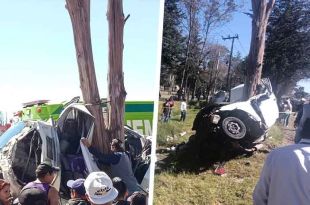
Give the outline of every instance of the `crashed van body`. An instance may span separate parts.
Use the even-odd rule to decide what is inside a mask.
[[[231,92],[231,103],[217,103],[206,106],[198,113],[194,121],[192,130],[196,130],[196,135],[197,135],[203,138],[212,138],[217,140],[220,142],[231,142],[239,145],[244,148],[251,148],[256,144],[264,140],[268,130],[276,121],[279,115],[276,97],[272,91],[272,88],[269,79],[262,79],[262,88],[258,94],[245,101],[238,101],[239,97]],[[244,86],[239,86],[233,91],[241,96]]]
[[[11,191],[13,196],[17,196],[21,188],[28,182],[35,180],[35,171],[36,167],[40,162],[49,161],[55,166],[59,166],[61,170],[52,184],[62,193],[65,198],[69,196],[69,190],[66,185],[66,182],[71,179],[86,178],[90,172],[99,171],[98,165],[92,155],[88,150],[80,141],[81,137],[86,137],[91,143],[94,129],[94,118],[83,104],[71,104],[63,110],[56,124],[40,121],[21,121],[7,131],[0,139],[0,166],[3,178],[9,181],[11,185]],[[137,164],[133,167],[137,170],[142,161],[141,156],[144,152],[145,145],[151,143],[141,135],[125,126],[125,145],[131,156],[133,162]],[[144,167],[144,175],[148,167]],[[147,183],[144,188],[149,188]],[[145,155],[143,159],[147,158]],[[142,176],[140,182],[143,180]]]

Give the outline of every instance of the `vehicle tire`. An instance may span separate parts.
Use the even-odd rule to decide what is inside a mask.
[[[224,118],[221,125],[222,125],[222,129],[224,133],[225,134],[229,137],[238,140],[243,139],[246,135],[247,130],[246,126],[243,122],[243,121],[236,117],[228,117]]]

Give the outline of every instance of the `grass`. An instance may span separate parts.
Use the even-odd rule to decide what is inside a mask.
[[[192,123],[199,109],[188,109],[186,119],[183,123],[179,121],[180,117],[180,102],[176,101],[174,106],[172,110],[172,116],[169,122],[160,122],[158,123],[157,142],[158,146],[166,146],[166,147],[174,145],[183,141],[186,141],[191,134],[195,133],[191,130],[192,126]],[[159,111],[163,110],[162,109],[162,106],[163,102],[158,103],[160,104]],[[160,111],[159,115],[158,119],[162,118],[161,117],[161,112]],[[186,134],[182,136],[179,134],[186,132]]]
[[[155,175],[154,200],[154,205],[180,205],[189,204],[232,205],[236,204],[241,205],[245,205],[252,204],[252,195],[255,185],[257,182],[264,161],[267,155],[268,150],[263,150],[249,157],[241,157],[228,161],[225,166],[226,175],[222,176],[214,175],[211,168],[200,173],[184,172],[175,173],[173,167],[173,161],[166,165],[172,169],[159,170]],[[172,120],[168,123],[158,123],[158,138],[160,146],[170,146],[174,143],[179,143],[180,141],[184,141],[192,134],[191,129],[193,120],[198,110],[193,110],[189,109],[189,117],[185,123],[181,123],[175,120]],[[270,128],[269,137],[265,143],[267,148],[272,148],[278,146],[282,141],[283,135],[282,130],[277,126]],[[166,140],[166,134],[183,132],[185,131],[189,133],[181,138],[177,137],[171,142]],[[174,116],[178,114],[178,103],[173,113]]]

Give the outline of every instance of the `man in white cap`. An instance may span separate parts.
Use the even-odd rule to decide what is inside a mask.
[[[112,205],[113,200],[118,196],[118,192],[113,186],[112,180],[110,178],[105,172],[92,172],[86,179],[84,183],[86,194],[87,199],[91,204],[92,205]]]

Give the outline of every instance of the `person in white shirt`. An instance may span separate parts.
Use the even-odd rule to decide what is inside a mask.
[[[282,124],[286,127],[288,127],[289,123],[289,119],[292,111],[292,105],[289,98],[285,100],[284,103],[284,107],[283,109],[285,117],[284,118],[284,124]]]
[[[181,111],[181,116],[180,121],[185,121],[187,109],[187,105],[185,100],[182,100],[180,109]]]
[[[302,139],[299,143],[279,148],[274,150],[268,155],[260,175],[260,178],[253,192],[253,205],[291,205],[295,204],[302,205],[310,205],[310,118],[305,120],[301,135]]]

